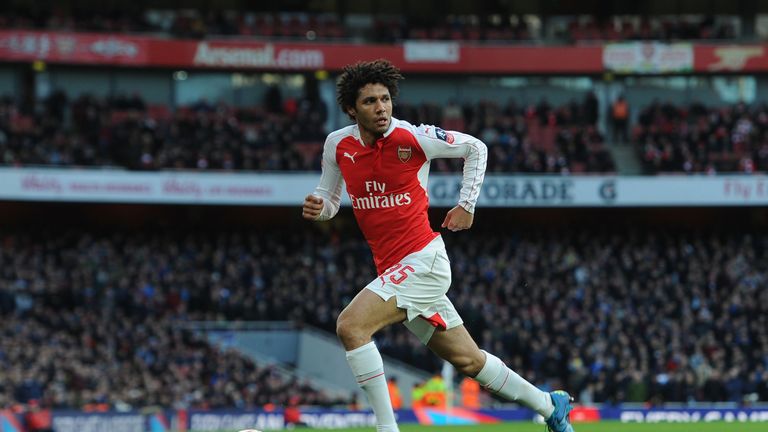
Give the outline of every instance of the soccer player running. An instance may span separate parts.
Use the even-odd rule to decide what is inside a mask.
[[[469,135],[428,125],[415,126],[392,117],[393,99],[398,95],[398,81],[403,78],[398,69],[385,59],[346,66],[337,84],[337,100],[342,109],[356,123],[329,134],[324,145],[321,179],[315,191],[306,197],[303,206],[303,218],[324,222],[338,213],[344,182],[351,200],[355,217],[372,251],[379,276],[368,284],[338,316],[337,334],[346,351],[347,361],[360,386],[366,394],[377,419],[377,431],[398,431],[384,375],[382,358],[371,336],[386,326],[401,322],[431,350],[466,376],[472,377],[493,393],[531,408],[543,416],[549,429],[554,432],[573,432],[569,419],[572,398],[564,391],[543,392],[511,370],[497,357],[479,348],[466,329],[454,306],[446,295],[451,281],[450,264],[441,235],[432,231],[428,218],[427,180],[431,160],[439,157],[464,158],[462,185],[458,204],[447,213],[441,227],[455,232],[470,228],[486,167],[487,149],[481,141]]]

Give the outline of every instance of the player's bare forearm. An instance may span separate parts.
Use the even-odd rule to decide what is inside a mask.
[[[318,219],[322,211],[324,204],[323,200],[321,197],[311,194],[306,196],[304,202],[302,211],[302,215],[305,219],[314,221]]]
[[[441,226],[441,227],[446,228],[454,232],[462,230],[468,229],[472,226],[474,215],[460,206],[456,206],[449,211],[448,212]]]

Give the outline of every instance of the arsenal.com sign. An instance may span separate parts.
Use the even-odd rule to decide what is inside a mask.
[[[260,48],[252,45],[238,45],[234,44],[222,46],[221,45],[213,46],[207,42],[200,42],[197,46],[193,62],[196,66],[219,67],[247,67],[293,69],[304,69],[323,68],[325,64],[324,53],[316,49],[275,48],[273,44],[266,44]]]

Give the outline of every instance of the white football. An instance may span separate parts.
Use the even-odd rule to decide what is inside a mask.
[[[247,429],[238,431],[239,432],[262,432],[262,431],[254,429]]]

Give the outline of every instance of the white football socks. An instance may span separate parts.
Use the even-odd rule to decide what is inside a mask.
[[[374,342],[372,341],[353,350],[346,352],[346,359],[358,383],[365,393],[376,417],[378,432],[400,432],[396,423],[384,373],[382,358]]]
[[[487,352],[483,351],[486,356],[486,361],[482,369],[475,378],[479,383],[492,392],[501,396],[509,400],[518,402],[528,407],[542,415],[545,419],[549,418],[554,410],[551,398],[549,394],[540,390],[506,366],[499,358]]]

